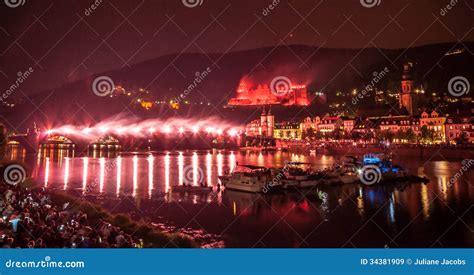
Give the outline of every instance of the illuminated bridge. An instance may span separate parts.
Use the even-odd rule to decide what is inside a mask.
[[[194,132],[186,131],[149,133],[146,135],[135,135],[119,134],[111,132],[101,136],[91,134],[87,135],[72,133],[67,134],[57,131],[46,131],[34,134],[17,134],[8,136],[8,144],[14,146],[21,146],[25,148],[28,153],[51,154],[47,152],[62,150],[68,151],[65,156],[73,156],[75,152],[80,154],[95,151],[123,151],[178,149],[198,149],[221,148],[235,148],[239,147],[241,138],[240,132],[230,130],[225,132],[218,130],[212,131],[202,131]]]

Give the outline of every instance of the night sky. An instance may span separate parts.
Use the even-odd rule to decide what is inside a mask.
[[[30,94],[54,87],[98,73],[127,66],[167,54],[185,52],[222,53],[255,48],[297,44],[339,48],[362,48],[366,47],[403,48],[445,42],[474,41],[473,23],[474,15],[474,0],[459,0],[453,7],[448,7],[450,0],[380,0],[379,5],[371,8],[364,7],[359,0],[296,0],[292,1],[248,0],[204,0],[196,7],[186,7],[181,0],[168,1],[148,0],[75,1],[23,0],[25,4],[11,9],[3,1],[0,5],[0,86],[4,91],[15,81],[17,73],[32,67],[35,72],[21,88],[23,94]],[[272,3],[277,3],[272,10],[266,10]],[[94,10],[89,7],[95,3],[99,3]]]

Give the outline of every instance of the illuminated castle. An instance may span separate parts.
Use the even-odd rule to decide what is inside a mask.
[[[261,105],[271,105],[275,104],[288,106],[291,105],[308,106],[310,103],[307,90],[305,85],[292,85],[290,91],[282,95],[276,95],[273,93],[268,85],[257,85],[256,88],[248,88],[248,85],[247,85],[241,81],[238,88],[236,92],[236,97],[230,99],[227,105],[236,106]]]

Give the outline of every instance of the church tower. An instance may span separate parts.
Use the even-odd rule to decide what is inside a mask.
[[[271,105],[267,114],[267,121],[268,137],[272,138],[274,134],[274,116],[271,112]]]
[[[414,102],[413,83],[412,71],[413,63],[409,62],[405,64],[404,63],[404,68],[402,76],[401,85],[402,89],[401,93],[399,97],[400,108],[405,108],[410,116],[414,115],[414,111],[416,108],[416,103]]]
[[[261,129],[260,133],[262,137],[266,137],[268,134],[268,125],[267,116],[265,111],[265,107],[263,107],[263,110],[261,116],[261,120],[260,125]]]

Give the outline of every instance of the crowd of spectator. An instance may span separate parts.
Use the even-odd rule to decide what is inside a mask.
[[[120,228],[103,221],[92,222],[88,218],[87,214],[80,211],[73,211],[69,204],[55,205],[45,190],[33,190],[5,187],[0,187],[0,210],[1,214],[0,221],[0,246],[4,248],[89,248],[112,247],[126,248],[143,247],[143,241],[123,232]]]

